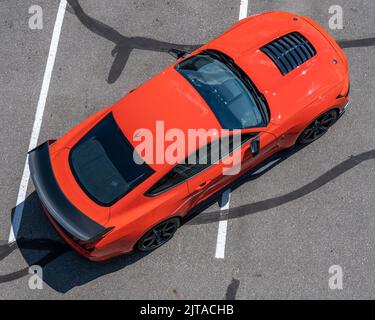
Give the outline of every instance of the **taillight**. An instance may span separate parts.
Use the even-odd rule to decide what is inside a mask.
[[[92,251],[94,250],[96,245],[103,237],[100,238],[94,241],[90,242],[86,242],[79,239],[73,236],[71,237],[74,242],[82,248],[87,251]]]
[[[99,240],[92,242],[85,242],[80,240],[76,241],[77,244],[87,251],[93,251],[95,249],[95,245],[99,242],[100,238]]]
[[[87,242],[79,239],[73,236],[71,236],[71,239],[78,245],[82,248],[87,251],[93,251],[95,248],[96,244],[106,236],[113,228],[114,227],[109,227],[111,228],[107,228],[105,232],[98,237],[98,238],[93,241]]]

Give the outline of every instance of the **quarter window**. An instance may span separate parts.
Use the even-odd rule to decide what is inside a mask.
[[[162,178],[152,187],[148,191],[145,195],[154,196],[172,188],[190,178],[203,171],[227,156],[236,149],[244,144],[256,135],[256,133],[241,134],[241,145],[239,146],[235,145],[233,137],[229,138],[229,143],[219,143],[222,141],[217,140],[198,150],[198,151],[186,158],[184,162],[177,165],[168,173]]]

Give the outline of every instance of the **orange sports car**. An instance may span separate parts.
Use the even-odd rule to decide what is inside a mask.
[[[268,12],[241,20],[220,36],[190,54],[179,50],[170,51],[179,61],[131,92],[118,102],[93,115],[56,141],[47,141],[29,153],[29,167],[36,190],[47,215],[61,236],[79,253],[91,260],[98,261],[137,250],[148,251],[159,247],[172,237],[184,218],[195,206],[224,188],[240,176],[275,153],[297,144],[308,144],[322,136],[345,110],[349,103],[349,82],[347,58],[333,38],[311,19],[284,12]],[[166,161],[162,155],[175,143],[173,131],[188,136],[192,129],[216,132],[208,140],[196,139],[194,143],[186,143],[173,154],[175,161]],[[156,151],[151,157],[146,150],[138,151],[146,136]],[[234,174],[225,174],[226,157],[231,157],[237,170]],[[160,126],[166,132],[172,132],[159,144]],[[218,149],[217,157],[207,156],[203,149],[212,151]],[[217,142],[225,139],[230,140],[226,148]]]

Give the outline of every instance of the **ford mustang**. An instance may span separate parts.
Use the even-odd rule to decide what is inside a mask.
[[[284,12],[267,12],[241,20],[220,36],[191,53],[173,49],[169,51],[178,61],[144,84],[130,92],[119,101],[93,115],[59,139],[45,142],[29,153],[29,166],[34,185],[46,214],[59,233],[76,251],[93,261],[100,261],[136,250],[149,251],[159,247],[171,239],[186,215],[199,204],[218,193],[236,179],[275,153],[298,144],[309,144],[322,136],[344,112],[349,103],[349,75],[347,58],[333,38],[310,18]],[[176,161],[153,161],[154,157],[137,150],[147,133],[152,136],[150,141],[157,144],[158,126],[162,123],[164,132],[176,129],[187,137],[190,129],[218,132],[207,141],[198,138],[195,145],[190,143],[177,152]],[[213,143],[229,137],[228,148],[221,148],[216,157],[208,157],[202,150],[213,150],[221,144]],[[225,157],[238,156],[233,166],[237,168],[236,174],[225,174]],[[175,141],[170,137],[157,147],[156,157],[167,150]],[[185,161],[192,158],[199,161]]]

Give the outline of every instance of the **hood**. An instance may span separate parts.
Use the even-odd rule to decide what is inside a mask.
[[[342,53],[332,45],[331,39],[328,40],[323,30],[318,28],[302,17],[284,12],[270,12],[247,18],[234,25],[228,32],[211,42],[207,47],[221,51],[232,57],[239,66],[244,70],[267,99],[271,113],[271,122],[277,123],[289,117],[311,103],[322,94],[345,80],[343,71],[347,68],[347,61],[342,59]],[[272,59],[261,50],[262,47],[279,38],[293,32],[298,32],[308,40],[316,50],[316,54],[311,58],[284,76]]]

